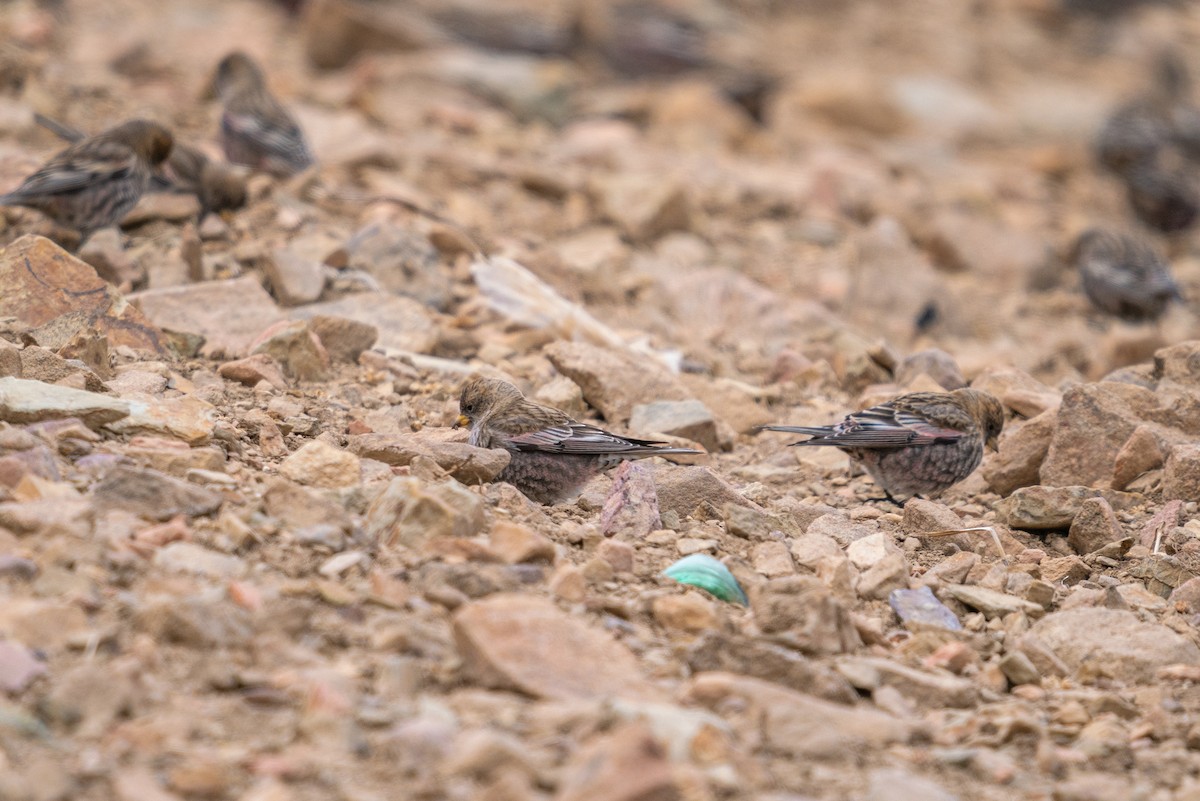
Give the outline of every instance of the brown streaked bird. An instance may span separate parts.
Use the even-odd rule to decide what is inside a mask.
[[[1180,53],[1172,48],[1157,53],[1152,66],[1152,79],[1137,97],[1118,106],[1107,119],[1096,137],[1095,148],[1098,160],[1115,173],[1123,176],[1131,169],[1155,162],[1162,152],[1178,145],[1186,149],[1191,146],[1197,111],[1190,103],[1191,82],[1187,67]]]
[[[1093,228],[1082,233],[1072,247],[1071,261],[1079,269],[1083,290],[1090,301],[1099,310],[1132,322],[1151,321],[1158,319],[1173,300],[1182,300],[1181,292],[1172,275],[1168,264],[1147,242],[1129,235]]]
[[[1190,171],[1165,168],[1153,161],[1128,169],[1125,178],[1128,201],[1135,214],[1143,223],[1164,233],[1171,234],[1191,228],[1200,213],[1200,192]]]
[[[245,205],[247,193],[245,178],[234,168],[211,160],[198,149],[177,141],[172,148],[170,155],[162,167],[162,173],[152,175],[151,190],[168,189],[194,194],[202,204],[199,217],[202,221],[208,213],[236,209]],[[68,142],[77,142],[87,137],[84,133],[61,122],[35,112],[35,122]]]
[[[834,446],[863,465],[891,502],[897,503],[895,495],[934,495],[965,479],[981,462],[985,444],[992,444],[1003,428],[1004,414],[1001,402],[990,393],[963,387],[948,393],[919,392],[904,395],[882,404],[849,415],[839,424],[816,427],[773,425],[761,427],[765,430],[812,435],[810,439],[792,444],[798,446]]]
[[[576,495],[591,478],[624,460],[666,455],[699,454],[703,452],[686,448],[667,447],[665,443],[622,437],[589,424],[577,422],[560,410],[529,400],[512,384],[502,380],[478,377],[469,380],[461,390],[458,417],[453,427],[470,427],[469,444],[485,448],[506,448],[512,459],[496,480],[510,483],[531,499],[542,504],[560,503]]]
[[[216,94],[223,104],[221,135],[226,158],[232,163],[244,165],[283,177],[291,176],[311,166],[314,160],[303,133],[295,120],[267,88],[264,73],[246,53],[235,52],[228,55],[219,63],[214,80]]]
[[[173,146],[173,136],[164,126],[145,120],[138,119],[123,123],[94,136],[83,139],[57,154],[13,191],[0,197],[0,205],[17,205],[37,209],[61,225],[78,230],[83,243],[94,231],[117,222],[132,209],[149,186],[154,169],[168,158]]]

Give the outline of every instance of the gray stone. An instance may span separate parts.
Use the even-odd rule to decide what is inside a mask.
[[[945,586],[944,591],[956,600],[983,613],[987,618],[1002,617],[1013,612],[1020,611],[1032,616],[1040,616],[1045,610],[1039,605],[1018,597],[977,585],[954,584]]]
[[[130,402],[109,396],[10,376],[0,379],[0,420],[11,423],[28,423],[67,418],[79,418],[89,427],[96,428],[129,416],[131,409]]]
[[[1200,445],[1188,443],[1174,445],[1166,460],[1163,481],[1163,496],[1165,500],[1176,499],[1191,501],[1200,499]]]
[[[691,399],[691,395],[684,385],[662,364],[653,359],[624,349],[606,348],[582,342],[557,341],[546,347],[544,353],[557,370],[571,379],[579,386],[586,401],[601,412],[605,419],[611,421],[626,421],[636,405],[655,402]]]
[[[864,753],[878,751],[893,743],[907,742],[913,729],[905,722],[873,709],[832,703],[767,681],[726,673],[703,673],[691,679],[684,691],[687,700],[714,709],[729,709],[731,703],[746,711],[748,719],[759,721],[765,744],[771,751],[801,759],[842,758],[848,753]]]
[[[1189,639],[1160,624],[1142,621],[1134,612],[1095,607],[1081,607],[1051,613],[1034,625],[1029,631],[1056,653],[1073,671],[1085,678],[1106,677],[1136,684],[1146,684],[1156,681],[1156,670],[1167,665],[1181,663],[1194,665],[1200,663],[1200,649]]]
[[[431,312],[423,305],[414,299],[383,292],[358,292],[335,301],[310,304],[290,310],[289,315],[294,319],[308,320],[321,316],[346,318],[373,327],[379,332],[375,347],[387,350],[416,353],[431,353],[439,340],[439,329]]]
[[[809,576],[789,576],[770,580],[753,596],[752,607],[756,623],[763,632],[772,635],[774,639],[808,654],[831,654],[851,652],[861,645],[861,640],[846,608],[819,579]]]
[[[926,349],[910,355],[902,361],[895,371],[895,383],[902,387],[906,386],[920,375],[925,374],[947,391],[965,387],[967,383],[957,363],[949,353],[939,349]]]
[[[1102,490],[1081,486],[1052,487],[1040,485],[1020,488],[996,504],[997,517],[1003,523],[1013,528],[1031,531],[1068,528],[1086,500],[1090,498],[1103,497],[1113,509],[1123,510],[1136,504],[1140,496],[1109,490]]]
[[[855,588],[859,596],[868,600],[882,600],[887,598],[893,590],[907,588],[909,577],[909,567],[903,552],[892,551],[861,574]]]
[[[698,443],[711,452],[722,448],[718,436],[717,421],[713,414],[700,400],[660,401],[633,406],[628,427],[637,436],[651,436],[659,434],[684,438]]]
[[[309,328],[320,340],[333,362],[356,363],[361,354],[374,346],[379,337],[379,332],[376,326],[363,322],[336,316],[319,315],[310,319]]]
[[[481,532],[487,524],[481,497],[452,480],[428,484],[414,477],[396,477],[368,508],[365,523],[367,532],[373,541],[388,545],[419,546],[439,537],[470,537]]]
[[[658,694],[641,675],[638,661],[628,649],[605,632],[561,611],[549,600],[520,594],[500,594],[465,605],[454,617],[454,638],[467,673],[486,686],[516,690],[535,697],[562,701],[612,697],[653,697]]]
[[[872,771],[868,778],[868,789],[862,801],[959,801],[959,796],[949,791],[934,781],[899,768],[880,768]]]
[[[1039,472],[1039,483],[1054,487],[1081,486],[1107,486],[1111,481],[1118,452],[1139,424],[1159,416],[1159,404],[1153,392],[1135,385],[1109,382],[1074,385],[1064,393],[1047,454]]]
[[[222,504],[222,497],[216,492],[153,470],[119,465],[112,469],[93,490],[98,504],[106,508],[122,509],[149,520],[164,521],[178,515],[190,517],[214,514]]]
[[[962,630],[962,625],[957,616],[952,611],[939,601],[927,585],[914,590],[904,589],[896,589],[888,596],[889,604],[898,617],[911,629],[926,626],[955,631]]]
[[[681,519],[690,515],[703,505],[708,505],[718,512],[728,503],[751,505],[736,489],[710,468],[702,466],[655,466],[654,478],[661,512],[674,511]]]
[[[432,459],[441,468],[465,484],[481,484],[493,481],[509,463],[511,455],[505,448],[485,449],[472,446],[465,442],[449,441],[436,436],[420,433],[409,435],[370,434],[350,436],[348,444],[349,449],[363,458],[375,459],[389,465],[410,465],[415,458],[422,457]]]
[[[262,269],[280,303],[285,306],[295,306],[314,302],[319,299],[325,285],[324,265],[290,247],[274,248],[262,261]]]
[[[356,232],[345,244],[349,268],[360,270],[374,277],[381,288],[390,292],[411,297],[428,306],[441,310],[446,309],[451,297],[452,277],[450,272],[441,267],[438,251],[426,236],[418,231],[385,222],[373,222]]]
[[[1050,441],[1057,424],[1057,409],[1050,409],[1022,423],[1007,424],[999,439],[998,452],[983,463],[982,474],[990,489],[1004,497],[1019,488],[1038,484],[1041,466],[1049,449]]]
[[[881,657],[855,657],[842,657],[837,661],[836,668],[852,685],[860,689],[873,692],[881,687],[892,687],[912,701],[926,708],[937,708],[950,707],[963,708],[973,706],[978,700],[978,691],[970,680],[947,674],[921,671]]]
[[[999,663],[1000,670],[1013,685],[1034,684],[1040,683],[1041,675],[1029,657],[1019,649],[1009,652],[1002,657]]]
[[[1124,539],[1124,533],[1109,503],[1102,497],[1085,499],[1071,523],[1068,536],[1068,543],[1080,554],[1088,554],[1096,551],[1111,543]]]
[[[281,318],[281,313],[276,303],[253,276],[248,275],[241,278],[223,281],[211,281],[183,286],[148,290],[131,295],[130,299],[151,322],[165,330],[202,336],[204,340],[203,353],[212,358],[236,358],[247,355],[250,345],[263,330]]]
[[[172,542],[157,550],[154,555],[154,563],[161,568],[174,572],[183,572],[215,578],[233,578],[244,574],[247,568],[246,561],[236,556],[221,553],[194,543],[186,542]]]

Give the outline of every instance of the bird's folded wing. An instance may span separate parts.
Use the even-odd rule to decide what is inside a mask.
[[[654,448],[662,443],[620,437],[588,424],[572,422],[566,424],[549,426],[538,430],[508,437],[507,443],[511,448],[522,451],[536,451],[571,454],[596,455],[636,451]]]
[[[271,119],[256,113],[240,113],[233,111],[225,111],[224,124],[232,131],[253,140],[268,152],[290,160],[306,160],[311,158],[300,129],[296,124],[285,118]]]
[[[834,433],[824,438],[820,444],[835,444],[839,446],[875,448],[900,447],[911,445],[922,445],[957,440],[963,436],[963,432],[953,428],[937,425],[920,415],[886,405],[851,414],[845,421],[834,428]]]
[[[67,193],[80,190],[97,182],[120,176],[135,169],[137,157],[132,151],[125,147],[110,142],[110,146],[91,149],[88,153],[61,160],[56,159],[28,178],[13,194],[30,196]]]

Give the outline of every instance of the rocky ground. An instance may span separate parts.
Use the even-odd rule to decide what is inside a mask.
[[[1153,53],[1174,43],[1199,71],[1200,6],[1142,3],[1121,14],[1092,13],[1100,3],[1037,0],[792,3],[748,0],[666,2],[689,26],[642,27],[616,4],[596,0],[378,3],[311,0],[297,11],[266,1],[12,3],[0,7],[0,187],[11,187],[60,145],[32,121],[36,110],[90,132],[137,113],[162,120],[212,154],[217,108],[202,95],[215,60],[236,46],[257,55],[309,134],[321,168],[286,182],[253,176],[249,207],[195,224],[190,196],[151,195],[117,232],[98,233],[77,259],[38,234],[53,233],[35,212],[4,210],[0,283],[0,800],[107,799],[641,801],[676,799],[1008,799],[1194,801],[1200,797],[1200,352],[1200,239],[1159,239],[1189,300],[1154,326],[1111,322],[1090,310],[1062,254],[1087,225],[1136,228],[1118,183],[1095,166],[1089,143],[1111,107],[1146,88]],[[752,433],[762,423],[820,424],[902,391],[969,384],[1000,396],[1010,416],[997,453],[945,497],[892,506],[835,451],[787,448],[785,435]],[[540,400],[615,430],[704,448],[693,464],[637,463],[593,482],[575,503],[546,509],[492,479],[505,455],[471,448],[452,429],[458,384],[473,371],[507,376]],[[750,597],[746,608],[662,577],[677,558],[702,552],[724,560]]]

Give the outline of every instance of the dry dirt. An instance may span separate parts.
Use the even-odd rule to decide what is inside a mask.
[[[1192,801],[1200,798],[1200,333],[1200,239],[1142,232],[1167,254],[1188,300],[1153,326],[1112,322],[1090,309],[1062,255],[1088,225],[1136,229],[1119,184],[1095,165],[1090,142],[1110,109],[1147,88],[1154,53],[1173,44],[1199,73],[1200,5],[1037,1],[660,0],[686,27],[600,0],[50,2],[0,5],[0,189],[13,186],[60,145],[32,121],[35,110],[90,132],[136,114],[157,118],[215,157],[216,106],[204,93],[214,63],[234,47],[254,53],[308,133],[320,167],[288,181],[251,176],[249,206],[196,224],[191,198],[158,194],[74,258],[38,235],[53,233],[35,212],[5,209],[0,241],[0,797],[3,801],[229,799],[264,801],[439,799],[598,801],[753,799]],[[835,451],[788,449],[785,435],[753,433],[763,423],[819,424],[902,391],[969,383],[997,393],[1010,415],[998,452],[944,497],[893,507]],[[640,463],[592,483],[575,503],[545,509],[491,479],[504,458],[468,448],[451,425],[462,378],[480,370],[508,377],[536,398],[618,431],[704,447],[694,464]],[[662,577],[668,565],[693,552],[725,561],[751,600],[744,608]]]

